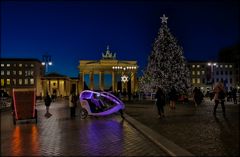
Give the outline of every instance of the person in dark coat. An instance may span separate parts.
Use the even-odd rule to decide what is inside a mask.
[[[165,95],[163,91],[159,86],[155,95],[156,103],[156,105],[158,110],[159,118],[165,117],[164,113],[165,99]]]
[[[48,93],[47,94],[44,100],[45,102],[46,110],[48,114],[49,112],[49,108],[52,101]]]
[[[170,107],[171,110],[174,110],[176,107],[177,96],[177,92],[175,88],[173,87],[172,87],[170,92],[169,93]]]

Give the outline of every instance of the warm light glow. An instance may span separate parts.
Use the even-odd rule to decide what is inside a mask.
[[[42,62],[42,65],[45,65],[45,62]]]
[[[211,66],[213,64],[209,63],[208,62],[208,66]]]

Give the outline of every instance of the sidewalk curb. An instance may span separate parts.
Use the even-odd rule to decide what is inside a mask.
[[[195,155],[182,148],[171,141],[167,139],[161,135],[144,125],[130,116],[125,113],[124,112],[124,116],[127,121],[135,128],[138,130],[153,142],[161,148],[167,153],[171,156],[195,156]]]

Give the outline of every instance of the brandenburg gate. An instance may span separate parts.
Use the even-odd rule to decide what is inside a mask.
[[[116,59],[116,53],[112,54],[109,49],[109,46],[107,46],[107,50],[103,53],[102,54],[102,59],[100,60],[81,60],[80,59],[78,68],[80,72],[79,75],[79,89],[80,93],[84,88],[84,76],[88,74],[89,74],[89,88],[94,91],[94,75],[99,75],[99,89],[103,91],[105,89],[104,86],[104,74],[110,74],[112,77],[111,86],[112,84],[112,90],[113,92],[117,92],[117,83],[118,79],[116,79],[121,77],[121,83],[122,89],[126,89],[127,91],[126,92],[132,91],[130,92],[133,93],[137,91],[137,80],[136,76],[138,67],[137,65],[137,61],[121,61]]]

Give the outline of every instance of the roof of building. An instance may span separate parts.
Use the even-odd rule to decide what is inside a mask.
[[[41,63],[42,62],[38,59],[34,58],[0,58],[1,61],[36,61]]]
[[[69,77],[65,75],[64,75],[54,72],[47,74],[43,77]]]

